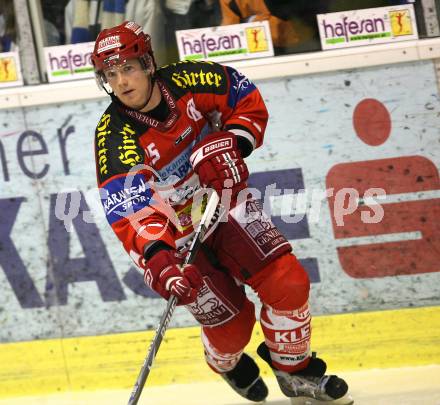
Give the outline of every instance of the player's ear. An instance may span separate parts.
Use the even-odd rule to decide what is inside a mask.
[[[148,75],[153,76],[155,73],[155,69],[156,68],[152,67],[145,70],[145,71]]]
[[[150,54],[147,54],[142,61],[142,62],[144,66],[144,70],[148,75],[152,76],[154,75],[156,71],[156,67],[154,61],[154,60]]]

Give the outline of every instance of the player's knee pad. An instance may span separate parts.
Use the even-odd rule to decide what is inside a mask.
[[[245,303],[239,313],[233,318],[227,322],[221,325],[213,327],[202,327],[202,340],[205,351],[205,357],[208,364],[215,372],[225,372],[230,370],[235,367],[245,347],[251,339],[253,327],[256,321],[254,304],[250,301],[246,299]]]
[[[293,254],[288,253],[283,255],[272,262],[261,271],[249,280],[249,284],[257,293],[263,304],[270,307],[276,311],[288,312],[289,311],[294,311],[301,307],[308,301],[310,286],[308,274]]]

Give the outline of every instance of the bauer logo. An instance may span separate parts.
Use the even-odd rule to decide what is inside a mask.
[[[94,70],[91,61],[91,56],[93,51],[94,43],[92,42],[88,42],[86,43],[74,44],[70,45],[50,47],[44,48],[45,59],[46,63],[48,78],[49,82],[54,82],[87,78],[91,78],[94,77]]]
[[[179,54],[181,60],[201,60],[224,61],[243,59],[248,59],[273,56],[273,46],[268,21],[262,21],[257,23],[248,23],[178,31],[176,32]]]
[[[205,157],[213,153],[216,153],[223,150],[228,150],[232,148],[232,138],[228,138],[221,141],[215,141],[209,144],[204,147],[204,153]]]
[[[318,15],[317,17],[322,46],[324,50],[329,49],[349,47],[372,44],[410,40],[418,39],[414,8],[413,4],[408,4],[403,6],[383,7]]]

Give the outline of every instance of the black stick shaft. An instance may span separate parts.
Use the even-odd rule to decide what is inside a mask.
[[[144,361],[136,382],[134,386],[129,400],[127,405],[136,405],[139,399],[146,381],[151,369],[158,350],[162,342],[165,333],[167,329],[178,301],[176,296],[172,295],[168,301],[167,306],[161,318],[153,340],[150,345],[148,354]],[[210,197],[205,210],[195,234],[191,245],[184,261],[185,264],[191,264],[194,260],[212,217],[214,214],[219,201],[218,195],[214,192],[213,192]]]

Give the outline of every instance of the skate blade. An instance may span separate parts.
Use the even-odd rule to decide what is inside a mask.
[[[354,400],[352,398],[349,394],[346,394],[346,395],[336,400],[331,401],[327,401],[319,400],[308,397],[294,397],[290,398],[291,404],[292,405],[350,405],[354,404]]]

